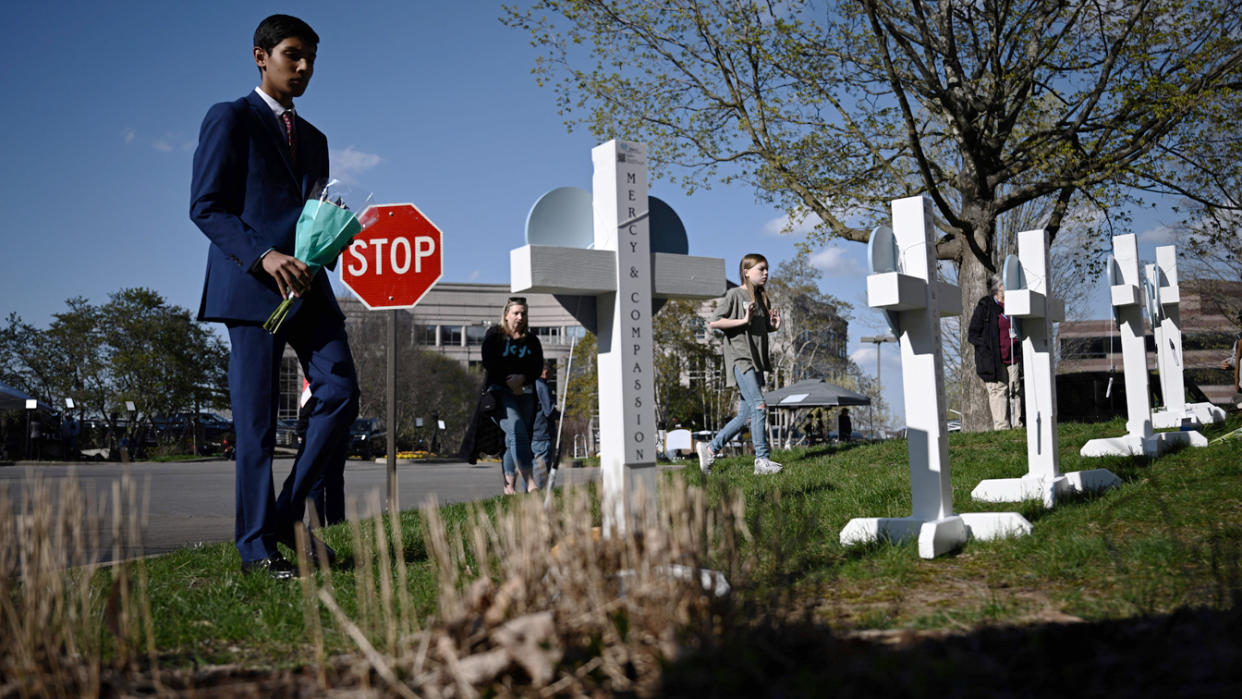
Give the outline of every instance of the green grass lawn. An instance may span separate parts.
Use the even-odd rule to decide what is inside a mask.
[[[730,575],[735,609],[775,625],[811,623],[832,629],[834,634],[956,632],[1064,621],[1104,621],[1163,614],[1186,608],[1234,609],[1242,589],[1238,558],[1242,545],[1242,441],[1225,442],[1202,449],[1184,449],[1152,461],[1141,458],[1083,459],[1077,449],[1091,437],[1122,435],[1125,425],[1118,421],[1096,425],[1062,424],[1059,433],[1062,472],[1107,467],[1124,482],[1111,492],[1064,501],[1050,511],[1033,502],[1005,505],[972,502],[970,492],[982,478],[1017,477],[1026,473],[1024,431],[951,435],[950,448],[955,511],[1019,511],[1035,526],[1032,536],[989,542],[971,541],[958,551],[934,560],[919,559],[915,542],[842,548],[838,532],[853,517],[906,517],[911,510],[905,441],[811,448],[773,454],[786,468],[776,476],[754,477],[750,458],[721,459],[710,477],[700,474],[695,463],[664,475],[662,488],[701,486],[712,504],[739,490],[745,498],[747,535],[735,559],[710,562]],[[182,550],[144,561],[156,656],[162,668],[186,668],[232,663],[254,668],[305,666],[316,659],[301,583],[241,575],[233,545],[225,543]],[[327,583],[345,614],[371,633],[384,628],[397,615],[379,592],[378,578],[395,576],[392,567],[377,563],[375,520],[330,527],[323,537],[341,556]],[[437,612],[437,583],[418,511],[399,515],[411,615],[421,627]],[[353,653],[357,647],[326,610],[318,609],[327,654]],[[449,529],[463,524],[470,514],[467,504],[440,508]],[[1242,414],[1234,413],[1226,424],[1204,430],[1210,439],[1242,425]],[[521,498],[493,498],[481,506],[491,514],[520,502]],[[101,601],[111,585],[102,578],[96,588]]]

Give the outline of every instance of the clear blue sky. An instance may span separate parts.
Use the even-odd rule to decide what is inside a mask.
[[[537,53],[526,35],[499,24],[499,2],[235,2],[70,2],[51,0],[45,3],[14,3],[5,8],[6,40],[0,44],[0,152],[4,153],[0,192],[9,210],[3,226],[4,254],[0,262],[0,309],[43,328],[73,295],[103,304],[110,293],[126,287],[150,287],[178,306],[197,310],[208,242],[188,218],[191,160],[201,118],[212,103],[238,98],[258,85],[251,54],[253,28],[267,14],[286,12],[305,18],[322,37],[315,76],[296,108],[328,136],[335,174],[348,173],[381,203],[412,201],[445,232],[445,280],[508,283],[508,249],[521,245],[527,210],[540,194],[559,185],[590,188],[592,136],[582,130],[569,133],[556,112],[552,90],[538,87],[530,71]],[[730,270],[745,252],[762,251],[774,264],[793,255],[795,238],[778,235],[782,213],[758,202],[749,188],[716,186],[689,197],[667,182],[652,181],[651,191],[674,207],[687,226],[692,254],[724,257]],[[865,306],[864,246],[840,242],[817,252],[815,259],[826,273],[823,289],[854,305],[849,350],[867,373],[876,371],[873,345],[861,346],[857,338],[881,331],[881,319]],[[891,344],[884,350],[885,395],[900,414],[898,355]],[[1144,241],[1160,236],[1153,224]]]

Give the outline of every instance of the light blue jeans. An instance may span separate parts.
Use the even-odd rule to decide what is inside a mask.
[[[766,433],[766,403],[758,381],[757,374],[753,368],[742,372],[735,366],[733,370],[741,397],[738,414],[714,437],[709,446],[714,453],[720,453],[725,445],[749,423],[756,458],[769,458],[769,452]]]
[[[519,470],[525,479],[532,479],[531,471],[533,459],[529,426],[532,422],[536,403],[534,393],[515,394],[506,387],[501,387],[499,391],[504,412],[498,423],[505,435],[506,450],[502,460],[502,468],[506,476],[514,476]]]
[[[542,490],[545,486],[551,467],[551,448],[552,442],[549,440],[532,440],[531,444],[533,455],[533,460],[537,487]]]

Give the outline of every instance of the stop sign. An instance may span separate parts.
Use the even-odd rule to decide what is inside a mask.
[[[412,308],[443,274],[442,232],[412,204],[371,205],[359,218],[365,227],[342,256],[341,280],[370,310]]]

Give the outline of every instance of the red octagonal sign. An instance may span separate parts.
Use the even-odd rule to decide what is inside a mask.
[[[371,205],[359,218],[365,227],[342,256],[341,280],[370,310],[412,308],[443,275],[442,232],[412,204]]]

